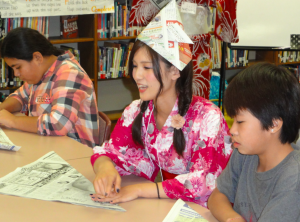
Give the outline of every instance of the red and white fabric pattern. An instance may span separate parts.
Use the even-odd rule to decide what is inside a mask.
[[[209,43],[211,35],[207,34],[191,36],[194,45],[190,47],[192,48],[194,72],[193,93],[198,96],[201,96],[207,99],[209,98],[210,86],[209,82],[210,80],[212,63],[211,62],[211,51]],[[217,11],[215,26],[215,36],[224,41],[230,43],[234,43],[239,41],[238,35],[236,15],[236,10],[237,0],[188,0],[190,2],[195,3],[199,6],[208,6],[216,7]],[[129,22],[131,27],[136,26],[146,26],[159,11],[164,6],[170,1],[168,0],[133,0]],[[186,0],[176,0],[179,5]]]

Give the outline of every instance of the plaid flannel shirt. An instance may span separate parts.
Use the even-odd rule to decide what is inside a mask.
[[[28,113],[28,116],[39,116],[37,123],[38,129],[37,133],[41,135],[60,136],[66,135],[92,148],[99,143],[98,112],[94,89],[92,81],[76,60],[72,54],[69,52],[58,57],[57,59],[43,76],[39,83],[34,85],[26,83],[9,96],[18,100],[22,105],[22,113]]]

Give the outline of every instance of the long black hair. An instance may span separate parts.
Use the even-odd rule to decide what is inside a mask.
[[[7,57],[8,58],[14,58],[29,61],[33,60],[33,53],[38,51],[44,56],[49,56],[53,55],[58,56],[64,53],[63,50],[61,50],[52,45],[48,39],[47,39],[41,34],[36,30],[33,29],[20,27],[21,28],[12,29],[2,41],[1,48],[1,57],[3,58]]]
[[[180,72],[180,76],[177,80],[175,86],[176,92],[178,96],[178,112],[180,116],[184,116],[188,110],[192,99],[192,88],[193,72],[192,61]],[[129,60],[129,74],[132,80],[134,81],[132,73],[133,73],[133,59],[135,54],[139,49],[144,47],[147,51],[151,58],[152,62],[153,71],[156,78],[160,84],[160,88],[157,94],[156,99],[159,96],[163,89],[163,83],[161,75],[160,60],[166,65],[166,68],[171,68],[172,64],[165,59],[152,49],[144,43],[138,40],[137,40],[134,45],[131,52]],[[142,118],[145,111],[146,111],[150,101],[143,101],[140,105],[140,113],[136,117],[133,123],[132,128],[132,136],[134,141],[139,144],[144,145],[142,139],[141,135],[142,123]],[[173,144],[178,155],[183,157],[183,152],[185,148],[185,140],[184,135],[182,129],[178,129],[178,130],[174,128],[173,140]]]

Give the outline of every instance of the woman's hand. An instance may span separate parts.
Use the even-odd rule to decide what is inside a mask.
[[[229,218],[225,221],[228,222],[246,222],[241,216],[239,217]]]
[[[109,202],[113,204],[117,203],[130,201],[139,198],[137,197],[150,198],[158,198],[158,196],[157,187],[155,183],[144,183],[140,184],[136,184],[127,186],[126,187],[122,187],[122,189],[119,193],[113,192],[111,192],[110,196],[96,195],[98,194],[92,195],[91,196],[92,200],[94,201],[105,202]],[[162,184],[163,183],[158,183],[157,182],[160,195],[160,198],[168,198],[163,189]]]
[[[123,187],[121,191],[119,193],[113,192],[110,193],[112,194],[108,197],[107,195],[107,197],[99,195],[92,195],[91,197],[93,201],[104,202],[109,202],[112,204],[120,203],[123,202],[127,202],[138,198],[139,196],[140,198],[140,184],[134,184],[136,185],[131,185]]]
[[[93,184],[96,192],[95,196],[100,197],[110,197],[115,196],[115,194],[120,192],[121,184],[121,178],[118,172],[115,168],[111,159],[105,156],[100,156],[97,160],[94,165],[94,169],[96,174]]]
[[[16,118],[13,114],[8,111],[4,109],[0,110],[0,124],[5,126],[9,128],[15,128],[14,123],[15,118]]]

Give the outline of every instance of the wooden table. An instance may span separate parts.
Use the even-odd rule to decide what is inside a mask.
[[[4,150],[0,150],[0,157],[4,155],[5,156],[12,156],[22,157],[26,156],[33,161],[41,157],[50,151],[54,151],[64,159],[67,160],[76,159],[85,157],[89,157],[93,154],[93,150],[87,146],[80,143],[66,136],[42,136],[37,134],[26,132],[21,131],[13,129],[9,129],[1,127],[6,134],[13,143],[18,146],[22,146],[20,150],[16,152],[12,152]]]
[[[146,199],[140,198],[133,201],[119,204],[128,212],[121,212],[81,206],[58,202],[54,202],[4,195],[0,195],[0,221],[7,222],[59,222],[106,221],[131,221],[129,222],[141,221],[145,222],[162,221],[166,216],[176,201],[169,199]],[[53,150],[87,178],[92,182],[94,178],[94,173],[90,161],[90,157],[93,151],[88,147],[83,145],[67,137],[48,137],[40,136],[35,134],[22,132],[13,130],[5,129],[7,136],[17,145],[23,146],[19,151],[15,152],[9,151],[0,151],[0,178],[17,168],[35,161],[47,153]],[[194,203],[188,202],[189,206],[195,210],[210,221],[214,222],[218,221],[213,217],[208,210]],[[122,178],[122,186],[138,183],[152,183],[144,179],[131,175]]]

